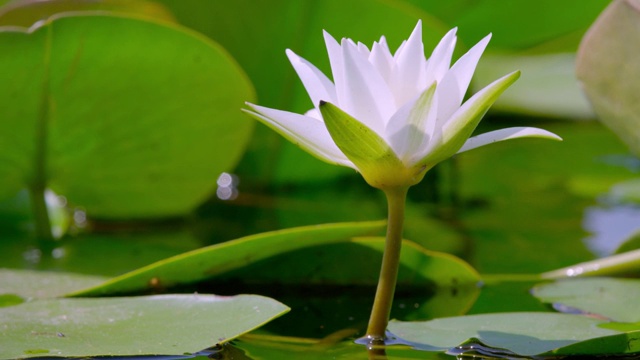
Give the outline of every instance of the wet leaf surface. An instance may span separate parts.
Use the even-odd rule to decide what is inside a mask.
[[[38,300],[0,309],[0,339],[4,345],[0,349],[0,359],[11,359],[25,357],[52,356],[80,357],[99,356],[183,355],[200,351],[217,344],[226,342],[261,325],[289,311],[286,306],[272,299],[253,295],[242,295],[231,297],[193,294],[189,295],[163,295],[143,297],[130,297],[85,299],[58,299]]]
[[[575,315],[535,312],[525,312],[521,313],[502,313],[475,315],[438,319],[425,322],[406,322],[392,321],[388,328],[402,342],[421,350],[430,351],[444,351],[462,345],[469,347],[469,342],[478,344],[494,355],[505,355],[505,351],[522,356],[561,354],[619,354],[640,352],[640,334],[636,331],[624,333],[600,327],[606,321]]]

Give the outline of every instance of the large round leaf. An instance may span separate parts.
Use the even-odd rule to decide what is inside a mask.
[[[640,90],[640,64],[637,60],[640,56],[640,0],[621,0],[612,2],[596,21],[585,36],[578,52],[577,65],[577,74],[583,85],[585,91],[601,121],[613,131],[631,150],[636,156],[640,156],[640,103],[637,98]]]
[[[253,97],[252,87],[239,67],[218,45],[200,35],[176,26],[120,16],[82,15],[54,17],[27,31],[7,27],[0,34],[0,97],[6,100],[0,110],[0,145],[3,155],[0,164],[0,196],[11,194],[24,185],[47,183],[71,202],[85,207],[91,217],[140,217],[176,215],[187,211],[207,197],[214,187],[217,176],[234,165],[243,151],[253,124],[238,111],[243,102]]]

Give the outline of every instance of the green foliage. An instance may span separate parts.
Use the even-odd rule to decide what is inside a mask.
[[[420,350],[433,351],[443,351],[460,345],[462,347],[475,343],[475,348],[485,348],[485,354],[516,356],[566,355],[588,354],[593,355],[620,354],[640,352],[640,344],[637,340],[640,336],[640,332],[636,331],[626,333],[599,327],[605,321],[581,316],[553,313],[524,312],[520,313],[502,313],[475,315],[438,319],[425,322],[408,322],[392,321],[388,329],[402,341]]]
[[[331,244],[318,245],[279,254],[219,276],[218,280],[264,287],[283,286],[288,288],[303,287],[333,288],[344,287],[367,287],[373,290],[377,283],[385,238],[354,238]],[[427,318],[437,316],[450,316],[464,313],[474,302],[479,292],[478,284],[480,280],[479,274],[464,261],[451,255],[427,250],[410,241],[404,241],[400,261],[398,280],[398,291],[413,292],[420,294],[416,300],[421,304],[410,312],[412,318]]]
[[[37,299],[58,297],[70,292],[97,285],[105,281],[106,278],[98,276],[83,275],[71,273],[58,273],[28,270],[0,269],[0,296],[5,296],[12,295],[17,296],[25,300],[37,298]]]
[[[189,211],[211,193],[216,177],[233,166],[243,151],[253,124],[237,112],[242,103],[253,96],[251,85],[232,59],[217,44],[191,31],[171,25],[120,16],[83,15],[53,17],[28,31],[6,27],[0,34],[0,65],[4,70],[0,76],[0,95],[6,102],[0,109],[0,145],[5,160],[0,163],[0,197],[5,198],[15,194],[20,188],[49,186],[67,197],[70,202],[84,207],[91,216],[116,218],[178,215]]]
[[[124,293],[188,283],[204,280],[247,265],[259,260],[278,254],[305,247],[342,241],[351,237],[379,232],[384,227],[384,222],[369,222],[367,223],[351,223],[320,225],[283,230],[254,235],[202,248],[185,253],[160,261],[111,279],[103,284],[73,293],[70,296],[91,296]]]
[[[202,294],[168,295],[88,299],[56,299],[38,300],[0,309],[0,320],[3,325],[0,336],[3,345],[0,351],[0,359],[47,356],[84,357],[103,355],[113,356],[122,355],[183,355],[200,351],[218,344],[227,342],[287,312],[288,308],[275,300],[255,295],[241,295],[233,297],[220,297]]]
[[[586,278],[584,279],[574,279],[539,285],[532,289],[532,294],[545,303],[553,304],[556,309],[567,307],[600,317],[602,317],[619,322],[640,322],[640,308],[637,303],[640,296],[640,280],[632,279],[597,278]]]
[[[640,105],[636,95],[640,89],[638,82],[640,75],[640,67],[636,60],[640,55],[640,49],[637,45],[640,41],[640,1],[634,0],[623,0],[613,2],[593,25],[585,37],[581,45],[577,61],[577,74],[600,120],[614,132],[630,149],[635,156],[640,157]]]
[[[545,279],[561,279],[567,277],[592,276],[623,275],[630,275],[637,272],[640,267],[640,249],[636,249],[627,252],[615,254],[610,256],[580,263],[566,267],[542,273],[541,277]]]

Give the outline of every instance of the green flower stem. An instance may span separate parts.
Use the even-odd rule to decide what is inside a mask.
[[[369,322],[366,336],[372,342],[377,342],[385,340],[385,333],[388,323],[396,285],[399,266],[403,228],[405,204],[408,187],[398,187],[384,190],[388,203],[388,218],[386,239],[380,275],[371,315]]]

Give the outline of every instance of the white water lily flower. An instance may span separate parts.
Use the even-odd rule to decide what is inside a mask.
[[[509,74],[495,81],[462,103],[476,66],[491,36],[485,37],[450,67],[456,40],[456,28],[449,31],[436,47],[428,61],[424,54],[421,22],[418,23],[409,39],[403,42],[394,55],[390,52],[384,36],[370,48],[346,38],[339,43],[325,31],[324,35],[333,77],[333,82],[313,65],[290,50],[285,52],[306,89],[315,107],[303,115],[264,107],[248,103],[247,112],[305,150],[324,161],[352,168],[360,172],[370,185],[382,189],[411,186],[419,182],[427,171],[439,162],[458,153],[499,141],[522,137],[561,138],[545,130],[527,127],[506,128],[469,138],[481,119],[500,94],[519,77],[519,71]]]

